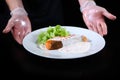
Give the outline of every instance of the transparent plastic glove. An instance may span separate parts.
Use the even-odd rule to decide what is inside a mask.
[[[95,2],[91,1],[89,1],[87,2],[82,6],[81,7],[81,11],[83,15],[83,19],[88,28],[89,29],[94,31],[98,33],[102,36],[107,35],[107,26],[105,22],[105,18],[104,20],[105,17],[111,20],[115,20],[116,18],[117,17],[107,11],[105,8],[101,7],[96,5]]]
[[[11,13],[11,18],[9,20],[7,25],[3,31],[3,33],[7,33],[11,31],[12,34],[15,40],[20,44],[22,44],[22,41],[25,36],[29,33],[31,32],[31,24],[26,12],[23,8],[18,8],[14,9]]]

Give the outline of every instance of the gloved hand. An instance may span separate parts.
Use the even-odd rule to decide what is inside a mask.
[[[11,31],[12,34],[15,40],[20,44],[22,44],[23,39],[27,34],[31,32],[31,24],[26,11],[25,12],[24,8],[17,8],[12,11],[11,12],[11,16],[10,20],[9,20],[7,25],[3,31],[3,33],[7,33]]]
[[[107,26],[104,19],[105,17],[109,19],[114,20],[116,19],[116,16],[115,16],[110,13],[104,8],[96,5],[97,4],[93,1],[86,1],[82,6],[81,4],[81,8],[80,8],[83,15],[83,19],[88,28],[89,29],[94,31],[98,33],[102,36],[107,35]]]

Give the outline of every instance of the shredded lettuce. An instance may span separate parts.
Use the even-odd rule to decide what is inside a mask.
[[[69,31],[68,31],[64,28],[60,26],[62,25],[57,25],[53,27],[51,26],[49,26],[46,31],[40,32],[40,33],[37,38],[37,44],[45,44],[45,43],[48,39],[53,38],[57,36],[65,37],[70,35]]]

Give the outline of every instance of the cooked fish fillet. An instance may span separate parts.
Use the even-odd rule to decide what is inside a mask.
[[[54,40],[47,40],[45,44],[46,48],[49,50],[53,50],[58,49],[63,47],[62,41]]]

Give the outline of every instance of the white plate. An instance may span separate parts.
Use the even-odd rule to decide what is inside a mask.
[[[84,35],[90,40],[92,45],[91,46],[88,52],[84,53],[79,53],[75,52],[78,54],[70,54],[60,53],[60,52],[56,50],[46,51],[39,48],[38,47],[36,43],[37,37],[39,33],[40,35],[40,32],[45,30],[48,28],[46,27],[47,28],[42,28],[34,31],[28,34],[23,40],[23,47],[28,51],[33,54],[44,57],[48,58],[59,59],[68,59],[79,58],[89,56],[99,52],[99,51],[103,49],[105,45],[105,41],[103,37],[97,33],[87,29],[78,27],[70,26],[63,26],[61,27],[65,27],[67,31],[68,31],[72,34],[77,34]]]

